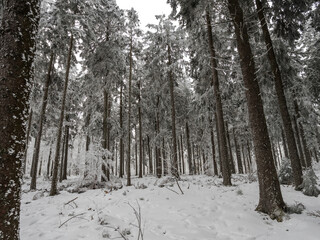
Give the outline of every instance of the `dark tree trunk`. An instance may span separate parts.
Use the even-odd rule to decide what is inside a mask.
[[[170,88],[171,104],[171,108],[172,132],[173,152],[173,160],[171,163],[171,173],[174,177],[179,178],[178,166],[177,153],[177,146],[176,127],[176,120],[175,105],[174,86],[174,81],[172,72],[171,67],[172,63],[171,58],[171,48],[169,43],[167,44],[168,60],[168,65],[167,63],[169,70],[169,84]]]
[[[295,186],[298,187],[302,182],[302,170],[295,141],[293,127],[292,129],[291,121],[284,92],[282,79],[281,74],[276,58],[275,54],[273,50],[273,46],[268,27],[264,14],[262,4],[260,0],[255,0],[257,7],[257,11],[263,33],[269,61],[274,77],[275,83],[275,87],[280,111],[283,124],[284,130],[288,145],[288,150],[289,156],[291,163]]]
[[[160,178],[162,174],[162,165],[160,153],[161,151],[161,141],[159,140],[155,143],[156,145],[156,173],[158,178]],[[159,110],[159,106],[160,98],[161,97],[157,96],[156,111],[156,117],[155,128],[158,137],[159,137],[160,131],[160,125]]]
[[[47,169],[47,177],[51,176],[50,175],[50,171],[51,161],[52,150],[52,146],[50,146],[49,157],[48,155]]]
[[[177,144],[178,150],[177,148],[178,156],[178,169],[179,167],[178,171],[180,175],[182,172],[181,157],[181,149],[180,140],[178,136],[177,140]]]
[[[65,153],[63,165],[62,180],[66,180],[67,178],[68,159],[69,139],[69,125],[66,125],[65,128],[65,150],[64,155]],[[69,116],[66,117],[66,121],[68,124],[69,118]]]
[[[231,176],[228,161],[227,143],[225,137],[226,135],[224,123],[223,110],[220,90],[219,87],[219,83],[217,67],[216,55],[214,46],[213,41],[213,37],[211,21],[208,9],[206,12],[207,31],[209,43],[209,47],[211,56],[210,61],[211,59],[212,75],[212,80],[211,84],[213,85],[216,105],[216,114],[217,118],[216,119],[218,127],[217,131],[219,132],[219,136],[218,140],[220,144],[220,154],[221,152],[220,158],[222,169],[223,183],[225,186],[232,185],[231,180]]]
[[[228,124],[226,121],[226,136],[228,145],[229,153],[230,169],[232,174],[233,173],[234,175],[235,171],[235,168],[234,161],[233,157],[231,144],[229,131],[228,130]]]
[[[237,140],[235,132],[235,130],[233,127],[233,134],[235,146],[236,152],[237,164],[238,168],[238,172],[239,174],[243,174],[244,172],[243,173],[243,168],[241,159],[241,155],[239,146]]]
[[[110,149],[107,149],[108,127],[107,123],[108,113],[108,99],[109,97],[107,92],[104,88],[103,93],[103,103],[104,101],[103,108],[103,129],[102,144],[102,148],[106,151]],[[104,182],[111,179],[108,178],[109,164],[108,165],[109,158],[105,153],[102,157],[102,161],[101,168],[102,172],[101,177],[101,181]]]
[[[148,134],[147,136],[147,142],[148,148],[149,164],[149,174],[153,174],[153,170],[152,157],[152,151],[150,145],[150,138]]]
[[[61,153],[61,161],[59,175],[59,182],[62,182],[62,177],[63,169],[65,153],[65,142],[66,136],[64,133],[62,143],[63,143]]]
[[[141,104],[141,79],[138,84],[139,91],[138,98],[138,109],[139,127],[139,158],[140,162],[139,163],[139,178],[142,178],[142,174],[143,172],[142,167],[143,169],[142,152],[142,121]]]
[[[182,174],[185,174],[185,168],[184,155],[183,140],[182,133],[180,136],[181,151],[182,165]]]
[[[297,119],[300,119],[300,115],[299,108],[297,101],[295,99],[294,104],[295,111],[297,123],[298,127],[300,130],[302,143],[304,155],[305,163],[306,163],[306,167],[310,167],[312,166],[312,162],[309,150],[307,146],[306,138],[305,136],[304,129],[302,123]]]
[[[90,142],[89,127],[91,115],[89,112],[86,117],[85,127],[86,129],[86,149],[85,147],[86,152],[85,161],[84,178],[86,178],[88,176],[89,170],[88,151],[89,153]]]
[[[1,189],[0,206],[0,239],[19,240],[19,234],[20,206],[22,171],[23,153],[25,150],[25,145],[26,129],[25,124],[29,110],[29,105],[28,101],[32,77],[32,66],[34,54],[35,38],[37,30],[39,11],[39,1],[35,0],[27,0],[23,1],[17,0],[5,1],[1,1],[2,20],[0,28],[0,114],[0,124],[1,128],[0,147],[0,183]]]
[[[44,121],[47,104],[48,95],[50,82],[51,78],[51,73],[53,65],[53,57],[54,59],[53,53],[51,53],[46,79],[43,91],[42,105],[40,114],[39,125],[38,133],[37,135],[35,148],[34,153],[34,165],[30,187],[31,191],[36,189],[37,169],[39,157],[40,147],[42,134],[43,128],[43,123]]]
[[[218,170],[216,160],[215,148],[214,137],[213,127],[211,127],[211,132],[210,130],[211,136],[211,143],[212,157],[213,165],[214,175],[217,176],[218,176]]]
[[[73,36],[71,33],[70,42],[66,70],[66,75],[64,88],[62,100],[61,110],[58,128],[57,139],[56,149],[55,154],[54,165],[52,181],[51,185],[50,196],[54,196],[58,193],[57,186],[58,174],[60,151],[61,140],[62,130],[64,118],[64,114],[66,102],[67,89],[68,87],[69,75],[71,59],[73,43]]]
[[[120,127],[121,131],[120,136],[120,144],[119,142],[120,148],[119,152],[120,150],[119,169],[119,177],[122,178],[123,178],[124,170],[124,151],[123,134],[123,86],[121,83],[120,92],[120,114],[119,112],[120,118]]]
[[[163,174],[164,176],[168,175],[168,160],[166,154],[165,145],[165,141],[163,137],[162,142],[162,154],[163,170]]]
[[[28,125],[26,137],[26,143],[24,156],[23,163],[23,174],[26,174],[27,158],[28,149],[30,134],[32,119],[33,114],[33,110],[31,108],[29,115],[28,121]]]
[[[134,146],[135,144],[135,156],[136,170],[136,176],[138,176],[138,150],[137,139],[137,135],[135,141],[135,142]]]
[[[192,162],[192,154],[191,150],[190,137],[188,121],[186,121],[186,133],[187,149],[188,164],[189,170],[189,174],[192,175],[194,174],[194,168]]]
[[[302,147],[301,139],[300,137],[300,133],[298,125],[297,119],[295,115],[293,115],[293,125],[295,130],[296,136],[295,134],[296,138],[296,141],[297,147],[299,151],[300,162],[302,167],[304,168],[306,167],[306,163],[303,152]]]
[[[244,21],[243,12],[239,4],[238,0],[228,0],[228,8],[234,24],[237,42],[237,47],[240,58],[240,64],[242,72],[244,84],[246,89],[246,94],[249,117],[249,121],[251,128],[257,165],[257,170],[259,182],[259,190],[260,194],[259,203],[256,210],[266,213],[273,219],[282,220],[282,212],[285,208],[285,204],[282,197],[280,186],[272,155],[271,146],[265,117],[263,107],[260,91],[255,72],[256,72],[253,55],[250,46],[246,23]]]
[[[128,151],[127,158],[127,186],[131,186],[131,95],[132,89],[131,91],[132,85],[132,75],[133,55],[132,57],[133,51],[133,41],[132,36],[131,34],[130,41],[130,45],[129,62],[130,60],[129,67],[129,72],[128,91],[128,143],[127,141],[128,146],[127,153]]]
[[[281,145],[283,145],[285,157],[288,158],[289,155],[288,154],[287,144],[286,139],[284,135],[283,128],[281,131],[282,142],[283,144]]]
[[[244,144],[241,144],[242,155],[243,163],[245,169],[245,173],[248,174],[248,168],[247,167],[245,154],[244,149]]]

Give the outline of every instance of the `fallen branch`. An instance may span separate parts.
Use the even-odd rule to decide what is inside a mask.
[[[183,196],[184,193],[181,188],[178,182],[177,178],[175,178],[177,184]]]
[[[106,226],[104,227],[110,228],[118,232],[124,240],[128,240],[127,239],[123,234],[120,230],[119,232],[119,227],[117,228],[110,226]]]
[[[69,204],[79,198],[77,197],[73,199],[64,204],[64,205],[68,205]]]
[[[74,218],[78,217],[79,216],[84,215],[84,213],[79,214],[75,215],[68,219],[59,226],[59,228],[60,228],[66,223]]]
[[[179,195],[179,193],[174,190],[167,187],[164,187],[167,189]]]

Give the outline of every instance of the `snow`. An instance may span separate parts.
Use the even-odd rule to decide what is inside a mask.
[[[246,175],[233,175],[233,187],[223,187],[219,178],[201,175],[199,176],[183,176],[179,183],[184,195],[179,189],[176,183],[149,176],[142,179],[132,178],[133,186],[127,187],[123,179],[123,189],[109,191],[105,189],[89,190],[81,194],[62,191],[56,196],[50,197],[45,189],[49,190],[50,182],[39,179],[38,187],[42,188],[35,192],[29,192],[28,180],[23,186],[21,213],[21,240],[46,239],[66,239],[70,240],[87,239],[97,240],[102,239],[138,239],[138,222],[133,209],[139,211],[140,205],[142,223],[143,239],[150,240],[162,240],[166,239],[189,240],[198,239],[202,240],[255,239],[260,240],[269,239],[312,240],[319,239],[320,233],[320,216],[310,215],[320,210],[320,203],[319,198],[306,196],[289,186],[281,186],[282,191],[285,202],[290,205],[300,202],[307,208],[300,214],[287,215],[284,221],[280,223],[272,220],[266,215],[253,211],[258,202],[258,182],[249,183]],[[75,177],[61,183],[66,186],[75,185],[79,180]],[[320,164],[315,167],[318,177],[320,173]]]

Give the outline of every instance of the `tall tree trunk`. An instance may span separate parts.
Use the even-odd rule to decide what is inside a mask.
[[[129,67],[129,73],[128,92],[128,144],[128,148],[127,153],[128,151],[127,160],[127,186],[131,186],[131,143],[131,96],[132,74],[133,60],[132,56],[133,52],[133,40],[131,35],[130,41],[130,45],[129,62],[130,60]]]
[[[267,54],[272,71],[274,76],[276,93],[277,95],[280,112],[283,124],[284,130],[288,145],[288,150],[289,156],[291,163],[295,186],[298,187],[302,182],[302,170],[295,141],[293,129],[291,123],[291,121],[284,92],[282,79],[280,69],[277,62],[273,47],[272,41],[269,32],[268,26],[264,15],[263,8],[262,4],[260,0],[255,0],[257,8],[258,18],[259,18],[267,50]]]
[[[26,143],[24,156],[23,163],[23,174],[25,174],[26,173],[27,159],[28,148],[30,135],[31,126],[33,113],[33,111],[31,108],[29,115],[28,121],[28,125],[26,137]]]
[[[158,178],[160,178],[162,174],[162,165],[160,153],[161,151],[161,141],[159,140],[155,143],[156,147],[156,173]],[[156,120],[155,125],[157,137],[159,138],[160,130],[160,123],[159,112],[160,96],[157,96],[156,109]]]
[[[288,152],[287,144],[286,139],[284,135],[283,129],[281,129],[281,135],[282,141],[283,145],[282,143],[283,147],[285,156],[287,159],[289,157]]]
[[[37,169],[39,157],[40,147],[42,134],[43,128],[43,124],[45,116],[46,106],[47,108],[47,103],[49,88],[51,77],[51,73],[53,65],[53,57],[54,59],[53,53],[51,53],[46,79],[43,91],[42,105],[40,114],[39,125],[38,133],[37,135],[35,148],[34,153],[34,165],[30,187],[30,190],[34,190],[36,189]]]
[[[28,102],[33,72],[32,66],[34,54],[35,38],[37,31],[39,11],[39,0],[13,0],[9,1],[1,1],[2,18],[0,36],[0,123],[1,128],[0,147],[0,183],[1,189],[0,206],[0,239],[19,240],[20,205],[22,172],[23,153],[25,150],[25,145],[27,113],[29,112],[29,102]]]
[[[305,136],[304,129],[302,123],[297,119],[300,119],[300,115],[299,108],[298,104],[296,100],[294,100],[294,106],[296,115],[297,123],[299,127],[301,133],[302,147],[303,145],[304,158],[306,162],[306,167],[310,167],[312,166],[312,162],[309,150],[307,146],[306,138]]]
[[[52,146],[50,146],[49,157],[48,155],[47,169],[47,177],[51,176],[50,175],[50,171],[51,161],[52,150]]]
[[[90,145],[90,142],[89,127],[91,115],[89,112],[86,117],[85,127],[86,129],[86,141],[85,148],[86,152],[85,161],[84,178],[86,178],[88,176],[89,170],[89,164],[88,160],[89,156],[88,154]]]
[[[64,160],[65,154],[64,156],[65,150],[65,142],[66,136],[64,133],[62,143],[63,143],[61,153],[61,161],[59,175],[59,182],[62,182],[62,176],[63,170]]]
[[[163,137],[162,142],[162,154],[163,170],[163,174],[164,176],[168,175],[168,160],[166,154],[165,145],[165,141]]]
[[[173,160],[171,164],[171,173],[174,177],[179,178],[178,166],[177,153],[177,145],[176,128],[175,105],[174,86],[174,81],[172,72],[171,67],[172,67],[171,52],[171,48],[169,43],[167,43],[168,63],[169,73],[168,71],[169,77],[170,94],[171,98],[171,109],[172,131],[173,151]]]
[[[266,213],[273,219],[282,220],[282,213],[285,208],[285,204],[282,197],[280,186],[272,155],[271,146],[265,117],[263,107],[260,91],[255,72],[256,72],[253,55],[250,46],[246,23],[244,21],[243,12],[239,4],[238,0],[228,0],[228,8],[233,21],[236,35],[237,47],[240,58],[240,62],[246,93],[250,125],[252,134],[257,165],[257,170],[259,182],[259,192],[260,194],[259,203],[256,210]]]
[[[220,154],[221,152],[220,158],[222,169],[223,183],[225,186],[232,185],[231,181],[231,177],[229,168],[228,159],[227,144],[225,136],[226,136],[224,123],[223,110],[220,90],[219,87],[219,83],[217,67],[216,55],[214,46],[213,41],[213,37],[211,21],[208,9],[206,13],[207,33],[209,42],[209,47],[211,56],[210,61],[211,59],[212,77],[212,81],[211,83],[214,89],[214,93],[216,105],[216,114],[217,118],[216,119],[218,127],[217,131],[219,132],[218,136],[219,136],[218,140],[220,144]]]
[[[103,98],[104,102],[103,107],[103,129],[102,144],[102,148],[106,151],[110,149],[107,149],[107,138],[108,132],[107,134],[108,128],[107,124],[108,112],[108,94],[106,90],[104,88],[103,93]],[[102,157],[102,161],[101,168],[102,172],[101,177],[101,181],[103,182],[105,182],[110,179],[108,179],[107,172],[109,169],[109,163],[108,165],[109,158],[105,153]]]
[[[185,174],[185,169],[184,154],[183,141],[183,137],[181,133],[180,137],[181,151],[182,165],[182,174]]]
[[[119,169],[119,177],[122,178],[124,173],[124,151],[123,134],[123,86],[121,83],[120,92],[120,114],[119,112],[120,118],[120,127],[121,131],[120,138],[120,144],[119,142],[120,148],[119,152],[120,150]]]
[[[194,168],[192,162],[192,154],[191,150],[190,137],[188,121],[186,121],[186,133],[187,149],[188,164],[189,170],[189,174],[192,175],[194,174]]]
[[[147,136],[147,142],[148,148],[149,164],[149,174],[152,174],[153,172],[152,157],[152,151],[150,145],[150,138],[148,134]]]
[[[231,144],[229,131],[228,130],[228,124],[226,121],[226,136],[228,145],[229,153],[230,169],[231,171],[229,172],[234,174],[235,172],[235,168],[234,161],[233,157]]]
[[[139,90],[138,99],[138,109],[139,127],[139,161],[140,159],[139,166],[139,178],[142,178],[142,172],[143,174],[142,167],[143,169],[142,154],[142,121],[141,104],[141,80],[140,78],[138,85]]]
[[[62,130],[64,118],[64,114],[66,102],[67,89],[68,87],[69,75],[71,59],[73,43],[73,36],[71,33],[69,50],[68,54],[66,70],[66,75],[64,88],[62,100],[61,110],[58,128],[57,139],[56,149],[55,154],[54,165],[52,181],[51,183],[50,196],[54,196],[58,193],[57,186],[58,175],[59,159],[61,140]]]
[[[213,127],[211,125],[211,131],[210,129],[211,137],[211,143],[212,157],[213,165],[214,175],[217,176],[218,176],[218,170],[216,160],[215,148],[214,137]]]
[[[238,168],[238,172],[239,174],[243,174],[243,168],[241,159],[241,155],[239,146],[237,140],[235,132],[235,130],[233,127],[233,134],[235,146],[236,152],[237,164]]]
[[[65,150],[64,155],[65,153],[63,165],[62,180],[66,180],[67,178],[68,159],[69,141],[69,125],[66,125],[65,128]],[[69,120],[69,116],[67,114],[66,119],[67,124]]]
[[[296,136],[295,134],[296,138],[296,141],[297,147],[299,151],[300,162],[302,167],[304,168],[306,167],[306,163],[303,152],[302,146],[302,142],[301,140],[299,128],[296,116],[294,114],[293,117],[293,125],[295,130]]]

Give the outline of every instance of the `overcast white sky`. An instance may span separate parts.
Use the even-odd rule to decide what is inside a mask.
[[[116,0],[118,5],[122,9],[131,9],[132,6],[137,12],[138,12],[140,21],[143,28],[148,24],[151,23],[155,24],[157,22],[154,16],[157,15],[165,14],[167,16],[171,13],[171,9],[170,5],[166,3],[168,1],[166,0]]]

